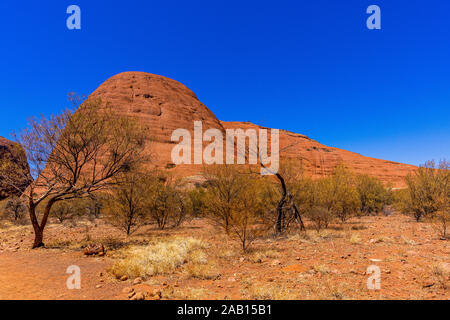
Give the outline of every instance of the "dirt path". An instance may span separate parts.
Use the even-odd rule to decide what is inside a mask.
[[[98,258],[90,258],[84,257],[80,252],[68,252],[56,254],[50,250],[30,250],[22,252],[0,252],[0,299],[54,299],[58,300],[69,299],[117,299],[122,289],[120,283],[109,281],[99,274],[105,270],[109,262],[108,259]],[[81,290],[69,290],[65,284],[70,274],[66,274],[67,266],[76,265],[80,267],[81,271]]]

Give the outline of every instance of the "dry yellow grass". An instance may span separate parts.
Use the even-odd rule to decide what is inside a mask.
[[[322,274],[328,274],[330,271],[328,266],[324,264],[319,264],[321,265],[314,265],[313,268],[314,271]]]
[[[220,273],[217,272],[217,269],[215,265],[209,264],[198,264],[192,263],[186,265],[185,270],[186,273],[189,277],[202,280],[211,280],[216,279],[220,277]]]
[[[442,288],[446,290],[449,286],[450,278],[450,273],[448,270],[448,266],[446,269],[443,264],[433,264],[432,269],[432,273],[437,282],[439,283]]]
[[[353,234],[352,234],[349,240],[351,244],[355,244],[353,245],[359,244],[361,243],[361,239],[359,235],[355,233]]]
[[[245,292],[249,297],[250,299],[261,300],[293,300],[298,299],[298,295],[296,294],[295,290],[288,288],[284,285],[275,283],[267,284],[262,284],[254,284],[248,287]]]
[[[109,270],[114,276],[119,277],[125,275],[130,278],[141,277],[147,277],[160,274],[168,274],[173,273],[181,266],[189,262],[195,264],[207,264],[206,255],[203,250],[208,246],[200,240],[189,237],[190,238],[175,237],[177,238],[167,239],[160,242],[149,244],[145,246],[127,248],[119,253],[120,258],[113,264]]]

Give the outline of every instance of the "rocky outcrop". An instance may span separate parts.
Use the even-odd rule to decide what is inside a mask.
[[[252,128],[258,130],[262,127],[246,122],[221,122],[216,117],[205,105],[201,103],[193,92],[185,86],[177,81],[160,76],[141,72],[125,72],[112,77],[106,81],[90,95],[89,99],[101,98],[104,106],[107,105],[118,113],[134,119],[144,128],[147,137],[145,149],[151,156],[155,165],[168,170],[179,176],[188,177],[198,177],[202,170],[203,165],[173,165],[171,158],[171,152],[175,144],[171,140],[172,131],[180,128],[188,130],[193,138],[193,131],[194,121],[202,121],[203,132],[210,128],[215,128],[225,133],[225,129],[247,129]],[[348,151],[323,145],[303,135],[280,130],[280,160],[291,159],[301,162],[303,169],[314,177],[318,177],[330,174],[337,165],[343,163],[357,173],[365,173],[380,178],[383,182],[391,184],[395,187],[404,187],[404,177],[416,167],[379,159],[370,158]],[[210,144],[204,141],[203,146]]]
[[[221,123],[211,111],[205,105],[201,103],[193,92],[181,83],[165,77],[142,72],[125,72],[114,76],[107,80],[89,96],[89,100],[100,98],[104,105],[123,115],[133,118],[140,124],[146,134],[146,142],[145,149],[151,157],[153,164],[165,169],[173,169],[176,175],[186,176],[198,174],[201,170],[202,165],[184,165],[174,166],[171,157],[171,152],[175,144],[171,140],[171,135],[175,129],[187,129],[193,138],[194,121],[202,121],[203,131],[212,128],[216,128],[222,131],[224,130]]]
[[[356,153],[324,145],[303,135],[283,130],[280,130],[279,142],[280,146],[280,160],[290,160],[299,164],[303,168],[304,172],[314,177],[322,177],[330,174],[337,165],[344,164],[354,172],[360,174],[367,174],[377,177],[386,184],[390,184],[393,188],[401,188],[405,186],[404,178],[411,172],[415,170],[415,166],[390,161],[367,157],[361,155]],[[248,122],[222,122],[224,129],[254,129],[258,132],[262,127],[256,125]]]
[[[28,164],[25,153],[21,146],[2,137],[0,137],[0,167],[6,169],[11,173],[11,177],[14,177],[13,186],[9,183],[7,183],[0,175],[0,200],[1,200],[12,195],[20,195],[32,181]]]

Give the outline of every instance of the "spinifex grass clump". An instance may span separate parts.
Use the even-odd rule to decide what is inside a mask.
[[[179,237],[151,244],[141,247],[132,247],[121,253],[121,258],[113,264],[109,271],[115,276],[119,278],[125,275],[130,278],[141,277],[147,277],[160,274],[167,274],[174,273],[180,267],[186,263],[197,264],[206,264],[207,262],[204,250],[207,246],[202,241],[192,238],[180,238]]]

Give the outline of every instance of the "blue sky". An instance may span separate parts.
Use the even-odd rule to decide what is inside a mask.
[[[9,138],[12,131],[25,127],[27,118],[35,115],[56,113],[67,106],[67,93],[73,91],[82,94],[89,94],[108,78],[123,71],[143,71],[166,76],[184,83],[222,120],[250,121],[265,126],[285,129],[304,134],[322,143],[374,157],[419,165],[429,159],[450,158],[450,25],[449,21],[450,1],[424,0],[385,0],[244,1],[196,1],[138,1],[134,0],[86,1],[21,1],[3,0],[0,4],[0,31],[1,39],[0,62],[0,135]],[[71,31],[66,28],[66,8],[72,4],[80,5],[82,13],[82,30]],[[382,30],[366,29],[366,7],[375,3],[381,8]]]

